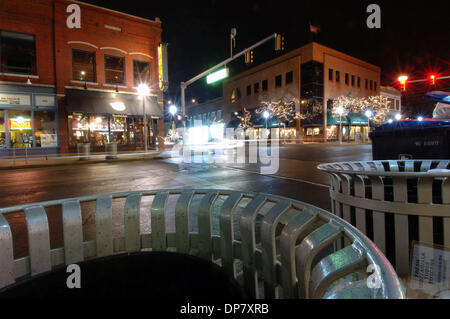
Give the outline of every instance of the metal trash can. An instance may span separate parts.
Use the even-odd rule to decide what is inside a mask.
[[[90,148],[90,143],[79,143],[81,144],[77,144],[77,145],[79,160],[89,160]]]
[[[111,143],[108,143],[105,145],[106,159],[117,159],[117,143],[115,142]]]
[[[370,137],[372,141],[373,160],[420,159],[450,159],[450,121],[432,121],[404,121],[385,124],[370,133]]]
[[[191,299],[204,300],[245,299],[245,293],[236,280],[225,272],[222,267],[204,259],[185,254],[164,252],[142,252],[130,254],[124,254],[88,260],[77,264],[80,268],[80,289],[69,289],[67,285],[68,277],[72,274],[66,272],[66,267],[61,268],[40,274],[7,287],[0,289],[0,299],[20,299],[25,298],[36,299],[61,299],[65,300],[82,299],[115,299],[178,300]]]
[[[410,266],[410,253],[413,241],[450,247],[450,160],[385,160],[387,161],[348,162],[324,164],[318,166],[319,170],[329,173],[331,178],[330,194],[333,214],[343,218],[369,237],[386,256],[393,265],[400,276],[405,276],[409,274]]]

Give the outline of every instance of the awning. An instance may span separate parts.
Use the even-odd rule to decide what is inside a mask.
[[[117,93],[103,92],[84,90],[66,89],[66,108],[67,112],[72,112],[90,114],[113,114],[136,115],[143,116],[143,101],[138,95],[122,93]],[[157,102],[157,97],[151,96],[145,98],[145,107],[147,116],[152,116],[163,117],[163,113],[160,108]]]
[[[349,118],[351,125],[368,125],[368,119],[364,114],[356,113],[350,113],[346,116]]]

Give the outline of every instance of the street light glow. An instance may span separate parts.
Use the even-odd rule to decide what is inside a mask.
[[[266,119],[268,119],[270,117],[270,113],[268,111],[264,111],[263,113],[263,117]]]
[[[400,121],[402,119],[402,115],[398,113],[398,114],[395,115],[395,119],[398,121]]]
[[[401,84],[405,84],[408,79],[408,76],[404,75],[403,75],[399,77],[398,80]]]
[[[147,84],[142,83],[140,84],[139,85],[137,89],[139,96],[143,97],[144,96],[148,96],[150,93],[150,89]]]
[[[337,109],[337,113],[341,116],[344,114],[345,110],[342,106],[339,106]]]
[[[177,107],[174,105],[170,105],[169,110],[169,112],[173,115],[175,115],[177,112]]]
[[[373,112],[370,110],[366,110],[365,112],[365,116],[370,119],[373,115]]]
[[[417,120],[420,121],[420,122],[424,120],[425,119],[421,116],[419,116]]]
[[[392,124],[393,122],[392,118],[391,120],[390,118],[388,121],[389,124]]]

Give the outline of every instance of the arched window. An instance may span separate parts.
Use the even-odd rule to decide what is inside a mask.
[[[239,89],[237,88],[235,89],[233,89],[231,95],[231,102],[234,103],[239,99],[241,98],[241,94]]]

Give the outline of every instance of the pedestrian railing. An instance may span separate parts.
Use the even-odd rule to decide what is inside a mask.
[[[328,212],[307,204],[286,198],[272,195],[223,190],[175,190],[140,191],[66,199],[0,209],[0,288],[29,276],[48,271],[55,267],[76,263],[88,259],[122,253],[130,253],[150,249],[154,251],[171,251],[192,254],[219,264],[242,284],[248,296],[254,298],[349,298],[403,298],[404,294],[395,272],[389,262],[374,244],[354,227]],[[8,215],[24,214],[28,241],[28,254],[21,258],[15,258],[14,243],[20,235],[11,231]],[[57,207],[61,210],[62,217],[63,246],[51,250],[49,234],[52,230],[46,212]],[[95,240],[84,240],[86,221],[81,217],[89,205],[94,209],[91,218],[95,226]],[[356,272],[361,275],[358,285],[346,285],[341,289],[336,289],[336,281]],[[151,231],[142,230],[143,219],[150,222]],[[121,236],[113,234],[118,222],[123,229]],[[376,274],[367,273],[368,265],[376,265]],[[151,208],[143,209],[142,202],[152,199]],[[121,202],[119,223],[115,215]],[[345,245],[338,245],[341,238],[345,238]]]
[[[331,177],[331,183],[330,192],[333,214],[344,219],[358,228],[362,233],[366,234],[387,257],[395,267],[397,272],[401,276],[408,276],[410,269],[410,254],[412,242],[417,241],[438,244],[450,247],[450,170],[450,160],[387,160],[383,161],[351,162],[325,164],[317,166],[319,170],[329,173]]]

